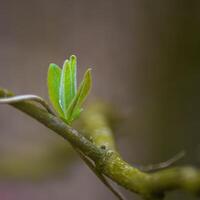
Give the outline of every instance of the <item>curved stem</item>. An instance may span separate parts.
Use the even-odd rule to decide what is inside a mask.
[[[0,99],[0,104],[11,104],[20,102],[25,101],[34,101],[40,103],[47,111],[53,115],[55,115],[55,114],[51,109],[47,102],[42,98],[38,96],[34,95],[19,95],[21,96],[17,96],[5,97]]]

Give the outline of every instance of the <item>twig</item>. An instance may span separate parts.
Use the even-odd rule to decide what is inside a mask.
[[[40,103],[50,114],[55,115],[55,114],[51,109],[47,102],[42,98],[38,96],[34,95],[18,95],[20,96],[6,97],[0,99],[0,104],[11,104],[20,102],[25,101],[34,101]]]
[[[92,162],[93,161],[88,160],[90,159],[88,158],[81,152],[77,150],[79,154],[82,159],[86,164],[96,175],[102,182],[105,186],[107,186],[110,191],[120,200],[126,200],[124,196],[116,189],[111,185],[103,174],[101,174]]]
[[[182,151],[180,152],[168,160],[160,163],[154,164],[150,164],[146,166],[139,166],[138,168],[143,171],[148,172],[149,172],[157,170],[164,169],[169,167],[181,159],[185,156],[185,151]]]

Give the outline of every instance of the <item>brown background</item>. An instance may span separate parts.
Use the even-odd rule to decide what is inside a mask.
[[[115,104],[127,117],[118,129],[117,136],[119,147],[125,159],[132,163],[148,164],[165,160],[182,150],[186,151],[187,155],[182,162],[199,166],[200,158],[200,58],[200,5],[199,1],[184,1],[112,0],[103,1],[91,0],[83,1],[57,0],[21,0],[17,1],[0,0],[0,86],[14,91],[18,94],[37,94],[47,99],[46,76],[49,63],[54,62],[62,65],[65,58],[72,54],[76,54],[78,58],[79,69],[79,80],[87,67],[93,67],[93,77],[94,83],[91,98],[98,98]],[[70,173],[62,176],[50,178],[38,182],[0,179],[0,195],[2,200],[16,200],[35,199],[39,200],[70,199],[76,200],[109,199],[115,199],[112,195],[96,178],[80,160],[70,168]],[[0,152],[14,148],[24,147],[22,149],[43,145],[47,141],[62,140],[38,123],[13,109],[7,106],[0,106]],[[175,192],[168,195],[167,199],[189,199],[190,195]],[[136,195],[124,191],[129,199],[137,199]]]

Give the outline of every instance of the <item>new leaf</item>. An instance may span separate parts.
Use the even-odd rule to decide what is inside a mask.
[[[76,93],[76,72],[76,57],[71,55],[70,60],[66,60],[63,66],[60,83],[59,98],[59,102],[62,109],[66,118],[67,114],[67,110],[70,104]]]
[[[48,90],[49,97],[52,104],[54,108],[59,114],[59,115],[63,117],[64,115],[59,103],[59,91],[60,85],[61,69],[55,64],[50,64],[48,72]]]
[[[76,95],[73,99],[67,111],[67,120],[69,123],[79,116],[82,110],[82,108],[81,107],[83,103],[88,95],[92,85],[91,69],[88,69],[85,74],[83,79],[79,87],[78,91]]]

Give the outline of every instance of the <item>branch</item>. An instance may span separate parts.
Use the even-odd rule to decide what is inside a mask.
[[[105,104],[98,104],[90,106],[86,109],[82,116],[83,127],[85,128],[85,136],[89,139],[97,146],[104,149],[107,149],[107,155],[104,163],[100,163],[100,167],[103,173],[119,184],[130,190],[142,195],[145,199],[154,199],[156,198],[161,199],[164,197],[164,193],[170,190],[182,189],[183,190],[188,191],[196,195],[200,195],[200,171],[192,167],[180,167],[170,168],[156,172],[152,173],[146,173],[130,165],[124,161],[116,151],[115,140],[112,131],[109,127],[109,120],[108,116],[111,115],[108,113],[109,107],[105,106]],[[155,170],[157,168],[168,167],[179,159],[184,155],[184,152],[180,152],[179,154],[167,161],[156,165],[151,165],[151,170]]]
[[[58,118],[32,103],[28,102],[19,102],[13,103],[11,105],[34,118],[70,142],[73,146],[81,151],[86,156],[93,160],[100,173],[107,176],[120,185],[130,190],[139,194],[146,199],[163,199],[165,191],[180,189],[185,190],[197,195],[200,195],[200,171],[191,167],[181,167],[171,168],[152,173],[146,173],[130,165],[124,161],[116,150],[113,134],[109,127],[108,120],[103,109],[101,107],[90,110],[84,114],[83,121],[86,128],[86,134],[84,136]],[[13,94],[5,90],[0,90],[0,98],[11,96]]]
[[[93,160],[99,160],[102,156],[104,152],[93,144],[81,134],[77,131],[68,125],[60,119],[41,108],[33,103],[32,103],[28,101],[22,101],[24,102],[11,103],[9,104],[21,111],[32,117],[43,124],[44,125],[54,131],[65,139],[67,140],[74,146],[81,150],[82,152]],[[11,91],[6,90],[0,89],[0,98],[10,97],[14,95],[10,92]]]

